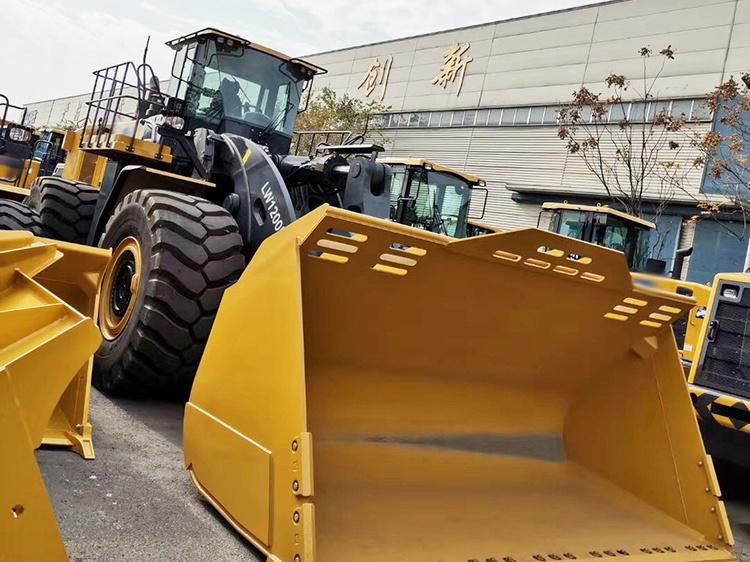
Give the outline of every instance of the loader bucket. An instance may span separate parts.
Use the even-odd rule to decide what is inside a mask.
[[[99,293],[102,278],[110,257],[110,251],[58,241],[53,242],[58,251],[58,258],[37,275],[36,280],[81,315],[97,322]],[[69,447],[86,459],[94,459],[94,453],[91,428],[89,421],[89,407],[93,356],[91,355],[81,367],[62,395],[48,423],[42,438],[42,444]]]
[[[84,390],[76,386],[86,364],[101,341],[100,332],[93,321],[50,289],[60,287],[75,293],[71,287],[97,292],[96,282],[107,259],[107,253],[35,238],[29,232],[4,232],[0,233],[0,442],[3,446],[0,461],[0,561],[66,560],[65,552],[43,481],[35,460],[34,449],[51,436],[50,421],[57,413],[71,424],[76,420],[86,420],[87,412],[71,409],[68,398],[75,404],[78,395],[73,396],[72,388],[83,395]],[[81,266],[80,275],[88,275],[88,284],[77,278],[73,265]]]
[[[701,329],[703,325],[711,291],[710,287],[693,282],[663,277],[650,274],[631,273],[635,283],[643,286],[652,287],[675,294],[689,296],[695,301],[694,305],[685,317],[673,323],[673,329],[681,356],[688,370],[695,358],[699,345]]]
[[[690,298],[634,286],[621,253],[531,228],[460,241],[324,206],[264,241],[240,281],[226,292],[187,405],[184,431],[185,463],[200,491],[234,527],[275,562],[425,562],[595,560],[603,558],[678,562],[731,559],[731,535],[710,460],[704,452],[669,323],[694,305]]]

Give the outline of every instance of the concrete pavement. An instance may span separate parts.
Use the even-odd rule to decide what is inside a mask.
[[[93,389],[91,413],[97,459],[89,463],[71,452],[41,449],[37,455],[72,562],[107,561],[237,561],[264,562],[265,558],[249,546],[198,494],[182,464],[182,419],[183,405],[171,402],[145,402],[109,399]],[[740,562],[750,562],[750,492],[745,474],[718,466],[737,545],[736,551]]]
[[[106,561],[264,561],[198,494],[182,464],[181,433],[183,408],[181,404],[112,400],[93,390],[91,415],[94,431],[96,460],[89,463],[73,453],[42,449],[36,454],[50,494],[71,562]]]

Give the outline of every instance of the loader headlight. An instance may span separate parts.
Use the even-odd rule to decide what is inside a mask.
[[[16,142],[28,143],[31,138],[31,132],[25,129],[19,128],[11,128],[9,134],[10,139]]]
[[[169,116],[164,119],[164,124],[170,126],[175,129],[179,130],[183,129],[185,125],[185,121],[182,117],[174,116]]]
[[[739,295],[739,287],[733,285],[729,285],[722,287],[721,297],[732,299],[737,299]]]

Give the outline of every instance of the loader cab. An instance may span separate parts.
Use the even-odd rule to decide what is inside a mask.
[[[538,227],[566,236],[622,252],[625,256],[630,270],[636,272],[657,273],[655,260],[650,260],[650,234],[656,227],[653,223],[604,206],[575,205],[566,203],[544,203],[539,218]]]
[[[65,161],[65,151],[63,148],[63,142],[65,135],[65,130],[56,128],[46,128],[39,131],[39,138],[34,144],[32,159],[36,160],[40,162],[40,170],[39,175],[44,176],[52,175],[57,165]]]
[[[25,125],[27,109],[22,107],[11,104],[5,95],[0,94],[0,167],[11,168],[14,162],[20,167],[23,161],[31,156],[33,143],[35,138],[34,129]],[[7,170],[2,170],[0,176],[3,181],[7,181]]]
[[[205,29],[166,43],[175,50],[169,96],[185,102],[184,116],[187,131],[204,128],[221,133],[233,133],[267,146],[272,154],[287,154],[304,94],[314,76],[326,71],[316,65],[287,56],[239,37],[213,29]]]
[[[485,198],[482,207],[486,206],[487,194],[486,183],[480,177],[421,159],[381,158],[380,162],[391,166],[392,176],[390,191],[390,214],[391,220],[414,227],[459,238],[466,238],[472,197],[475,191],[481,192]],[[471,217],[478,219],[482,217]]]
[[[23,187],[35,178],[31,163],[31,159],[34,143],[37,137],[33,128],[25,125],[27,110],[23,107],[12,105],[6,96],[0,94],[0,185],[15,187]],[[9,195],[3,191],[2,196]]]

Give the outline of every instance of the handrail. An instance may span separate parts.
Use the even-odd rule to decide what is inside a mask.
[[[137,65],[131,61],[127,61],[97,70],[93,73],[95,78],[90,99],[86,102],[87,110],[84,122],[84,132],[81,136],[80,144],[81,148],[98,148],[110,146],[116,123],[127,120],[134,120],[134,127],[129,135],[130,141],[127,150],[132,152],[138,132],[138,126],[143,117],[145,103],[161,112],[166,109],[165,98],[159,89],[152,88],[148,85],[151,80],[156,81],[157,79],[152,67],[146,61]],[[135,108],[130,110],[127,105],[128,100],[135,103]]]

